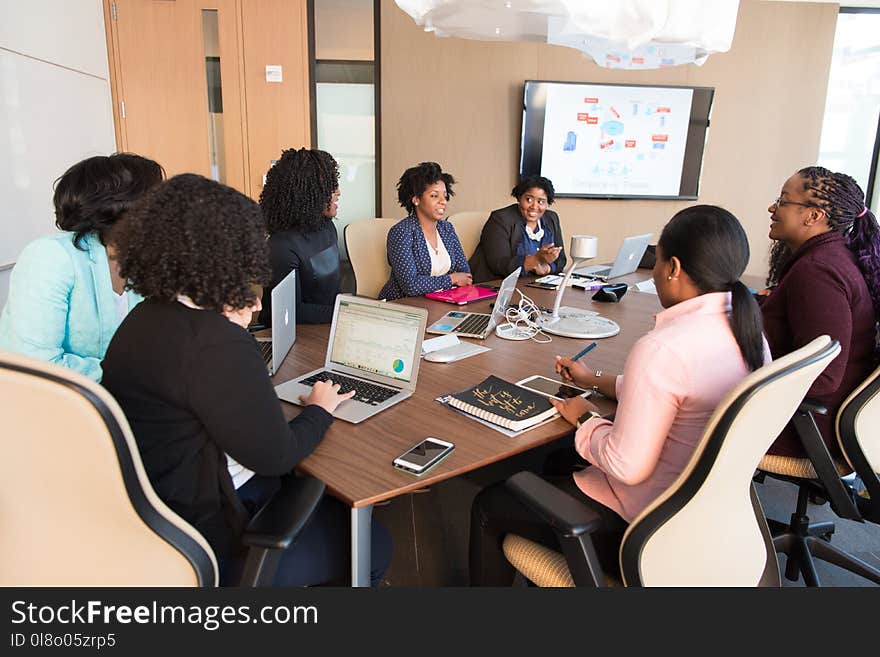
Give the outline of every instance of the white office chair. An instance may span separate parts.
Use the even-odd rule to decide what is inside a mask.
[[[375,299],[390,276],[391,270],[387,258],[387,235],[390,229],[400,219],[379,218],[354,222],[346,225],[344,232],[344,242],[352,267],[355,279],[357,295]]]
[[[677,480],[632,522],[625,533],[620,550],[621,573],[627,586],[735,586],[780,585],[779,571],[772,539],[751,480],[759,461],[793,413],[813,381],[840,351],[839,343],[823,335],[806,346],[750,374],[723,399],[709,421],[689,463]],[[539,585],[557,586],[576,585],[600,586],[606,583],[589,536],[598,519],[596,512],[532,473],[522,472],[508,480],[508,487],[527,505],[553,527],[565,555],[513,534],[504,538],[504,551],[509,561],[527,579]]]
[[[470,211],[458,212],[450,215],[448,219],[453,225],[460,242],[465,255],[468,260],[470,259],[476,249],[481,237],[482,230],[491,212],[487,210],[485,211]]]

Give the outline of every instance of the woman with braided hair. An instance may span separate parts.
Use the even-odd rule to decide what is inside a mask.
[[[791,352],[824,334],[840,342],[842,350],[817,379],[806,395],[829,409],[827,414],[815,416],[817,424],[832,456],[839,456],[833,423],[841,403],[867,376],[877,364],[877,320],[880,313],[880,229],[872,212],[866,207],[864,193],[852,177],[816,166],[800,169],[786,181],[778,198],[768,207],[771,217],[769,237],[774,240],[767,283],[771,291],[761,305],[766,334],[774,359]],[[770,449],[770,454],[805,457],[793,426],[789,424]]]
[[[340,291],[340,271],[337,230],[332,221],[337,215],[339,194],[339,170],[336,160],[326,151],[302,148],[283,150],[280,158],[268,172],[259,202],[269,235],[270,263],[272,270],[271,285],[264,292],[259,322],[268,326],[271,322],[271,290],[292,271],[296,269],[296,323],[329,323],[332,318],[335,297]]]

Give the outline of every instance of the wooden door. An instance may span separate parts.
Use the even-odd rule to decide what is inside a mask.
[[[150,157],[161,163],[169,177],[178,173],[191,172],[215,178],[246,193],[250,191],[245,172],[247,168],[241,94],[241,62],[235,0],[105,0],[113,82],[112,86],[118,145],[120,149]],[[221,85],[222,113],[215,112],[220,105],[214,102],[209,113],[207,69],[210,60],[215,66],[218,55]],[[216,40],[203,27],[206,11],[216,11]],[[212,148],[218,155],[212,158]]]

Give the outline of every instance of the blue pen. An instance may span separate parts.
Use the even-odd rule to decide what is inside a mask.
[[[583,349],[572,358],[572,361],[576,361],[578,360],[590,351],[597,346],[597,342],[594,341]],[[569,378],[572,378],[570,372],[566,366],[562,366],[562,369],[568,374]]]

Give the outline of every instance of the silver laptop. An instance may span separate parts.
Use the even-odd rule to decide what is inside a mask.
[[[262,354],[267,365],[270,376],[275,376],[295,341],[296,334],[295,297],[296,290],[295,281],[296,270],[293,270],[271,290],[272,316],[271,320],[272,338],[257,338]]]
[[[315,382],[329,379],[340,384],[342,394],[353,389],[357,392],[354,397],[341,403],[333,414],[337,418],[354,423],[358,423],[412,395],[415,390],[420,361],[421,346],[427,320],[426,309],[346,295],[337,295],[324,367],[277,386],[275,390],[280,399],[300,405],[299,395],[309,395]]]
[[[633,273],[637,268],[647,248],[652,234],[645,234],[625,238],[613,264],[609,263],[585,267],[573,270],[573,274],[590,277],[602,280],[607,280]]]
[[[519,267],[504,279],[497,294],[492,313],[478,313],[451,311],[432,324],[427,330],[428,333],[437,334],[446,334],[453,333],[458,336],[484,339],[493,331],[498,323],[504,321],[505,314],[518,280],[521,268]]]

